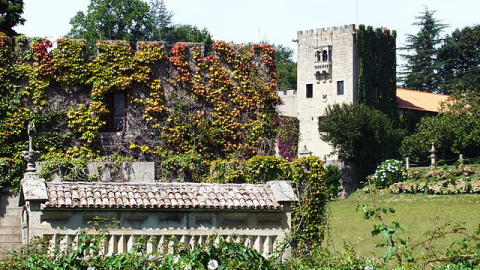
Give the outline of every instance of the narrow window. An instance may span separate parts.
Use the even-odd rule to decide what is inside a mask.
[[[344,81],[337,81],[337,95],[344,95]]]
[[[306,84],[306,98],[313,98],[313,84]]]
[[[323,52],[322,59],[323,57],[323,61],[327,61],[328,59],[328,53],[325,49]]]
[[[116,132],[123,131],[125,127],[126,100],[126,94],[123,92],[116,92],[114,93],[108,93],[105,98],[106,106],[109,112],[105,115],[101,119],[107,123],[101,128],[101,131],[106,132]]]
[[[375,84],[372,88],[372,96],[376,98],[378,96],[378,92],[377,87]]]
[[[316,62],[320,62],[321,60],[321,53],[318,51],[316,51],[315,54],[315,60]]]

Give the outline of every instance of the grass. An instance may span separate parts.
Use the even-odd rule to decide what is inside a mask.
[[[388,225],[392,225],[391,221],[398,221],[405,231],[398,234],[409,243],[414,243],[428,239],[425,233],[434,229],[437,217],[439,227],[448,222],[455,223],[463,223],[468,233],[480,228],[480,194],[436,195],[414,194],[392,194],[387,191],[381,191],[374,196],[377,206],[394,208],[397,212],[383,215],[385,221]],[[329,235],[326,244],[335,250],[342,251],[345,244],[354,248],[358,255],[369,257],[382,257],[385,248],[375,248],[376,244],[381,243],[381,237],[372,238],[371,233],[374,224],[380,224],[379,220],[372,218],[368,220],[364,219],[362,205],[372,206],[371,194],[359,189],[346,199],[329,202],[330,213],[329,224]],[[451,243],[460,238],[451,234],[448,238],[440,239],[434,243],[437,250],[446,250]],[[415,255],[421,254],[420,249]]]

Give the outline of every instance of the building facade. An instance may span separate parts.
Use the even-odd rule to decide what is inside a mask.
[[[298,46],[297,77],[297,116],[300,122],[300,136],[298,149],[308,149],[312,154],[327,160],[336,160],[335,156],[331,155],[333,148],[321,139],[318,130],[318,122],[328,105],[339,103],[363,103],[388,113],[394,111],[395,105],[395,32],[392,36],[389,30],[361,26],[357,30],[353,24],[344,26],[323,28],[298,32],[296,41]]]

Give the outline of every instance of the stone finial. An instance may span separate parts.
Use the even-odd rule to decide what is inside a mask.
[[[29,150],[27,151],[22,151],[22,155],[25,159],[27,162],[27,166],[26,173],[29,174],[36,173],[35,163],[38,159],[40,155],[40,151],[34,151],[33,148],[33,139],[35,131],[35,123],[34,121],[30,121],[28,125],[28,129],[27,129],[29,140]]]
[[[300,150],[298,154],[299,158],[303,157],[307,157],[312,156],[312,151],[308,150],[305,144],[304,147],[301,151]]]

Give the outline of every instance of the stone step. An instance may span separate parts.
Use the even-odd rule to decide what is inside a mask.
[[[20,227],[21,225],[21,221],[20,216],[10,216],[7,218],[4,217],[4,218],[0,220],[0,228],[7,227]]]
[[[20,227],[15,226],[13,227],[2,227],[0,231],[0,235],[18,234],[22,235],[22,231]]]
[[[2,248],[4,243],[22,243],[22,235],[20,234],[14,234],[6,235],[8,234],[1,235],[0,233],[0,243],[2,243]]]

